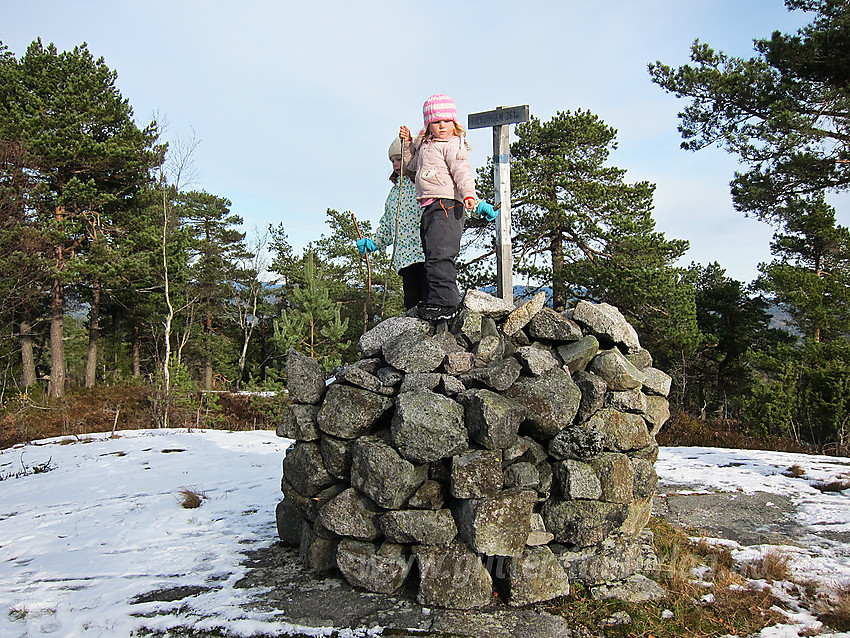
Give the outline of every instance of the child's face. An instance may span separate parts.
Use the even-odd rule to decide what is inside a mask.
[[[401,155],[394,155],[390,157],[390,161],[392,162],[393,170],[396,174],[399,174],[401,169],[402,157]]]
[[[444,140],[448,139],[454,135],[454,121],[450,120],[441,120],[443,121],[432,122],[429,126],[429,131],[432,137],[437,139]]]

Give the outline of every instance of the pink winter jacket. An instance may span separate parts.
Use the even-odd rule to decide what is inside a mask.
[[[463,139],[457,136],[453,136],[447,140],[432,139],[425,141],[418,139],[411,144],[405,144],[403,150],[405,164],[412,170],[416,169],[416,196],[417,200],[442,198],[462,201],[467,197],[475,197],[474,175]]]

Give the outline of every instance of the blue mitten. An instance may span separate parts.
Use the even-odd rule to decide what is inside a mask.
[[[361,255],[366,255],[367,251],[369,252],[373,252],[377,249],[372,239],[368,238],[361,238],[357,240],[356,245]]]
[[[498,211],[490,204],[484,201],[479,201],[477,208],[477,213],[487,219],[487,221],[491,221],[495,220],[498,215]]]

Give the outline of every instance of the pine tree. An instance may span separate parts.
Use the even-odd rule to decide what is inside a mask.
[[[795,200],[788,205],[788,211],[783,213],[785,233],[778,230],[771,245],[771,251],[777,258],[772,263],[759,265],[761,274],[755,284],[793,317],[797,325],[806,337],[817,342],[839,338],[847,338],[850,333],[850,231],[845,227],[836,224],[835,209],[824,202],[822,194],[807,200]]]
[[[839,454],[847,454],[850,431],[850,290],[850,233],[847,228],[836,224],[834,209],[818,194],[808,199],[792,201],[783,213],[783,230],[775,234],[771,247],[776,260],[760,266],[761,275],[754,284],[790,316],[801,337],[793,346],[775,349],[752,361],[764,375],[756,389],[756,398],[783,418],[768,422],[754,400],[749,406],[749,417],[765,431],[772,433],[789,434]]]
[[[756,379],[753,373],[753,359],[765,352],[770,352],[794,342],[795,338],[784,329],[771,327],[770,303],[764,296],[752,294],[742,283],[726,276],[724,270],[716,262],[704,267],[697,265],[691,266],[695,281],[697,320],[702,338],[694,357],[686,362],[687,369],[688,389],[682,407],[689,411],[726,418],[740,418],[742,406],[748,401]]]
[[[671,265],[683,255],[689,244],[682,240],[668,240],[656,230],[652,214],[654,185],[647,182],[625,183],[625,170],[607,164],[611,153],[616,147],[616,131],[591,112],[560,112],[547,123],[535,118],[516,126],[517,141],[511,145],[511,168],[513,244],[515,272],[552,289],[555,309],[579,299],[608,302],[619,307],[662,358],[693,349],[698,337],[693,296],[693,284],[686,271]],[[492,190],[489,167],[480,171],[479,188],[485,194]]]
[[[47,259],[45,238],[34,223],[26,202],[38,186],[23,164],[24,152],[18,143],[0,141],[0,300],[0,322],[2,326],[0,351],[7,362],[18,361],[7,368],[25,389],[37,383],[36,350],[46,309],[45,301],[50,287],[50,265]]]
[[[132,109],[115,86],[116,73],[108,68],[102,59],[95,60],[85,45],[60,54],[52,44],[46,47],[39,40],[32,43],[19,62],[0,45],[0,84],[4,98],[0,103],[0,140],[17,143],[25,151],[20,163],[35,179],[37,186],[29,195],[33,225],[44,235],[52,261],[50,299],[50,345],[51,358],[50,395],[57,396],[64,394],[65,372],[63,329],[67,284],[80,278],[76,263],[107,229],[114,227],[118,216],[147,181],[149,170],[161,160],[161,150],[154,147],[156,132],[153,125],[141,131],[134,123]],[[95,290],[96,282],[91,279],[91,289]]]
[[[176,207],[179,214],[183,230],[187,233],[192,279],[192,294],[196,298],[197,314],[201,329],[201,336],[193,343],[202,371],[202,384],[208,390],[212,389],[215,364],[219,363],[220,373],[225,372],[225,367],[234,364],[237,358],[233,356],[234,344],[226,336],[221,323],[229,314],[229,302],[236,296],[235,285],[240,276],[239,261],[250,256],[244,245],[245,234],[233,227],[242,224],[242,218],[230,212],[230,201],[204,192],[188,192],[178,194]]]
[[[754,40],[756,56],[749,59],[736,58],[714,50],[697,40],[691,47],[691,64],[675,68],[657,62],[648,66],[652,81],[678,97],[690,102],[680,114],[683,148],[694,151],[718,144],[737,156],[748,170],[736,174],[732,182],[733,199],[738,209],[767,221],[778,221],[776,217],[793,211],[785,207],[786,202],[817,192],[841,192],[850,188],[850,141],[846,133],[850,124],[850,93],[847,88],[850,75],[850,13],[844,0],[785,0],[788,10],[802,9],[814,13],[812,22],[792,35],[774,32],[770,38]]]
[[[816,444],[845,444],[849,415],[846,382],[850,374],[850,280],[847,272],[850,243],[847,229],[836,223],[835,212],[826,202],[826,195],[850,190],[850,94],[847,89],[850,76],[850,13],[842,0],[785,0],[789,10],[802,9],[813,13],[812,22],[792,35],[774,32],[770,38],[754,40],[756,55],[750,59],[734,58],[696,41],[691,48],[691,63],[675,69],[657,62],[648,68],[653,82],[689,103],[680,114],[683,148],[694,151],[717,144],[738,157],[746,169],[735,174],[730,187],[736,208],[776,227],[771,249],[775,260],[759,266],[761,275],[753,285],[789,314],[803,337],[795,344],[779,344],[747,355],[752,366],[759,372],[747,410],[750,421],[766,432],[796,435]]]
[[[275,339],[281,352],[286,352],[291,348],[316,359],[324,370],[328,371],[342,363],[342,354],[349,345],[344,336],[348,328],[348,319],[341,319],[339,305],[332,300],[329,294],[330,278],[321,269],[317,268],[315,255],[312,250],[306,250],[302,262],[302,283],[295,284],[289,294],[288,308],[282,311],[280,319],[274,323]]]

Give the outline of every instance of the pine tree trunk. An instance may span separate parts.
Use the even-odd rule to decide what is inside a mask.
[[[207,352],[205,358],[205,388],[208,392],[213,389],[213,371],[212,358],[210,350],[211,346],[212,326],[212,311],[210,308],[208,302],[206,312],[206,321],[205,330],[208,338],[207,341]]]
[[[27,321],[21,321],[19,327],[21,349],[22,369],[22,374],[21,383],[26,388],[36,385],[37,381],[34,354],[34,348],[31,324]]]
[[[566,303],[566,286],[562,274],[564,266],[563,245],[563,239],[560,233],[556,232],[552,237],[551,243],[553,304],[552,308],[557,309],[565,307]]]
[[[92,300],[89,317],[89,335],[85,379],[85,387],[90,388],[94,387],[96,382],[96,373],[99,333],[99,318],[101,287],[101,283],[99,278],[95,278],[92,285]]]
[[[58,273],[53,280],[51,290],[50,352],[51,364],[50,377],[48,389],[48,396],[52,398],[64,397],[65,381],[64,336],[64,292]]]
[[[140,365],[140,348],[139,329],[137,324],[133,326],[132,345],[132,374],[134,378],[138,378],[141,376]]]

